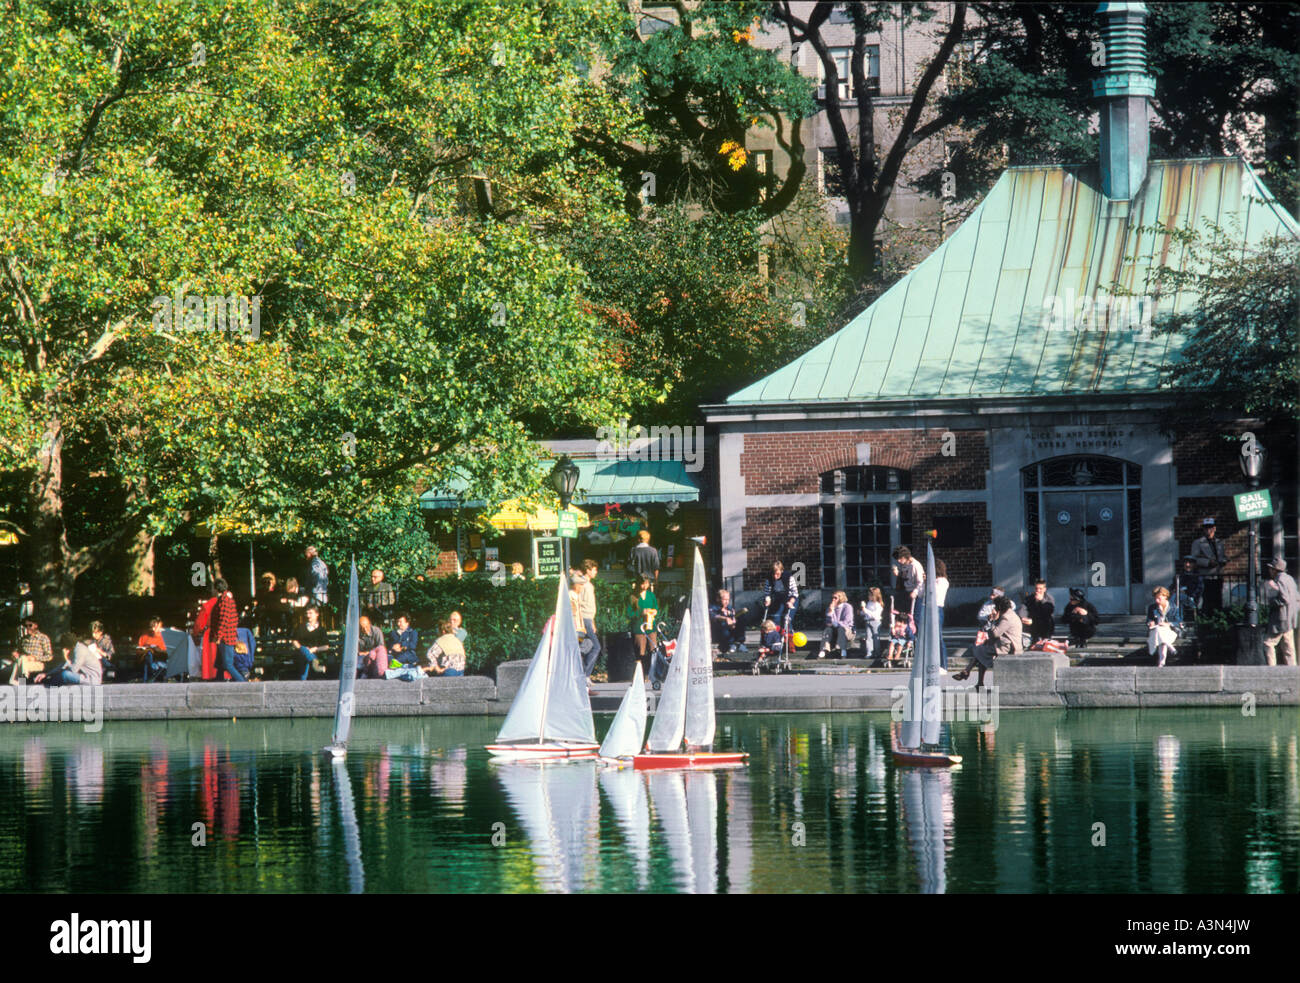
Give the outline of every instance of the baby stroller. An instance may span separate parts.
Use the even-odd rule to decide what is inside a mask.
[[[793,639],[793,626],[789,617],[783,626],[772,631],[763,631],[760,627],[760,639],[751,668],[752,674],[756,676],[766,672],[776,675],[791,669],[791,656],[794,650]]]

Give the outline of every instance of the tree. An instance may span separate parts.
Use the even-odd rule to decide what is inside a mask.
[[[916,140],[950,126],[969,133],[969,143],[944,167],[934,168],[917,186],[937,195],[944,170],[954,174],[958,199],[982,196],[1006,166],[1029,164],[1089,164],[1098,160],[1098,140],[1090,130],[1096,107],[1090,84],[1101,72],[1100,19],[1093,4],[973,3],[970,50],[961,60],[960,73],[937,100],[937,115],[917,131]],[[1158,85],[1151,106],[1151,154],[1154,159],[1242,154],[1264,170],[1273,192],[1296,212],[1294,126],[1300,111],[1300,92],[1292,82],[1300,73],[1300,11],[1292,5],[1257,4],[1163,3],[1148,5],[1148,66]]]
[[[864,66],[867,36],[879,33],[888,21],[900,16],[905,24],[930,20],[936,11],[928,4],[853,3],[846,5],[855,35],[849,67],[856,107],[845,107],[838,94],[839,76],[833,53],[822,31],[837,4],[819,0],[804,19],[797,16],[788,0],[783,0],[768,7],[768,17],[788,30],[792,44],[809,43],[820,60],[825,81],[825,112],[835,142],[840,184],[849,209],[850,223],[848,258],[849,275],[858,283],[869,280],[876,268],[875,237],[906,157],[921,139],[921,125],[932,91],[963,35],[967,3],[952,4],[950,21],[935,53],[922,71],[892,143],[881,139],[876,129],[875,100],[868,87]]]
[[[1181,293],[1199,298],[1182,313],[1166,315],[1154,324],[1156,331],[1180,338],[1182,357],[1168,365],[1164,382],[1181,396],[1179,418],[1205,420],[1217,415],[1260,419],[1272,428],[1294,429],[1300,418],[1300,399],[1295,382],[1300,378],[1300,346],[1296,346],[1300,307],[1296,276],[1300,245],[1293,239],[1274,238],[1243,252],[1240,235],[1231,235],[1209,222],[1203,231],[1157,228],[1188,250],[1181,268],[1164,265],[1153,270],[1151,288],[1158,293]]]
[[[628,213],[636,215],[647,198],[662,205],[685,201],[726,215],[756,208],[764,216],[776,215],[791,204],[806,172],[799,121],[815,112],[810,81],[782,62],[774,52],[751,46],[754,30],[769,5],[758,1],[672,3],[675,19],[650,10],[641,19],[663,28],[643,37],[636,18],[630,13],[607,47],[609,74],[605,84],[618,103],[640,115],[639,126],[623,135],[594,127],[583,128],[579,142],[602,156],[623,177]],[[789,171],[764,195],[772,175],[761,175],[745,151],[745,136],[752,126],[768,126],[792,161]]]
[[[610,420],[642,387],[605,363],[601,323],[581,303],[582,272],[547,235],[619,193],[604,164],[572,143],[581,125],[618,128],[621,111],[584,72],[619,8],[600,0],[559,5],[491,0],[418,5],[189,1],[72,6],[55,2],[13,3],[0,56],[0,279],[8,301],[0,310],[0,472],[20,493],[0,504],[0,524],[17,532],[43,625],[57,633],[68,625],[77,580],[142,531],[173,534],[201,520],[217,528],[356,543],[355,529],[402,529],[417,485],[455,470],[474,477],[476,494],[501,495],[535,485],[533,437],[570,422]]]

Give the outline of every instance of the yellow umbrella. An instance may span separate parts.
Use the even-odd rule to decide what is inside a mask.
[[[517,499],[512,499],[504,503],[499,511],[487,520],[494,527],[501,530],[514,530],[525,529],[533,531],[556,530],[559,524],[558,510],[540,506],[530,506]],[[579,528],[590,527],[591,521],[585,512],[575,506],[570,505],[567,512],[573,516]]]

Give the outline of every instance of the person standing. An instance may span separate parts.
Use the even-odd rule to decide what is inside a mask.
[[[762,620],[770,619],[781,625],[787,617],[787,609],[791,620],[798,605],[799,592],[797,582],[784,569],[782,561],[777,560],[772,563],[772,576],[763,583],[764,609]]]
[[[847,658],[847,650],[854,639],[853,628],[853,610],[844,591],[835,591],[832,595],[826,614],[825,634],[818,658],[824,658],[832,647],[838,648],[841,660]]]
[[[217,678],[217,650],[214,613],[219,599],[214,587],[213,596],[200,603],[191,630],[192,637],[200,652],[200,672],[202,680],[213,680]]]
[[[461,614],[458,610],[454,610],[447,616],[447,621],[451,626],[451,631],[463,645],[467,642],[467,632],[463,625],[463,618]]]
[[[323,620],[328,609],[329,593],[329,572],[327,564],[321,559],[315,546],[308,546],[304,554],[308,564],[306,579],[307,589],[312,602],[321,610]]]
[[[597,576],[599,568],[597,562],[590,558],[585,558],[579,566],[570,571],[578,598],[578,623],[591,643],[591,650],[587,653],[584,663],[584,674],[590,676],[602,652],[602,648],[595,624],[597,606],[593,581]]]
[[[364,611],[374,619],[383,624],[388,624],[391,618],[392,611],[396,604],[396,592],[390,583],[386,581],[384,571],[377,568],[371,571],[371,584],[363,590],[360,601]]]
[[[634,592],[630,595],[628,605],[625,613],[628,620],[629,630],[633,637],[638,661],[642,663],[642,668],[647,684],[650,680],[650,661],[659,644],[656,623],[658,612],[658,601],[651,588],[649,576],[639,576],[636,581]]]
[[[658,583],[661,560],[659,551],[650,545],[651,535],[648,530],[643,529],[638,532],[638,542],[629,553],[627,564],[628,570],[636,577],[646,577],[654,584]]]
[[[1022,607],[1021,619],[1023,624],[1029,625],[1032,645],[1043,639],[1051,639],[1055,628],[1054,617],[1054,601],[1047,592],[1045,581],[1041,580],[1035,581],[1033,593],[1025,596]]]
[[[924,584],[925,573],[920,563],[912,555],[907,547],[901,545],[893,551],[892,556],[895,562],[891,567],[891,571],[896,580],[894,609],[897,616],[905,618],[915,614],[915,601]]]
[[[1263,641],[1268,665],[1296,665],[1295,631],[1300,620],[1300,592],[1294,579],[1285,572],[1286,562],[1280,557],[1275,557],[1266,568],[1267,579],[1264,583],[1260,594],[1263,610],[1267,615]]]
[[[234,681],[243,682],[248,681],[238,668],[235,661],[236,649],[238,642],[238,607],[225,579],[219,577],[214,584],[217,594],[216,604],[212,612],[212,625],[210,629],[216,648],[216,676],[219,682],[224,672]]]
[[[1079,588],[1070,588],[1070,600],[1065,609],[1063,616],[1069,631],[1071,647],[1086,648],[1089,640],[1096,634],[1099,617],[1097,610],[1093,604],[1086,599],[1085,592]]]
[[[1223,544],[1216,537],[1217,530],[1216,521],[1212,516],[1202,519],[1203,535],[1194,542],[1191,552],[1197,574],[1200,578],[1202,591],[1202,611],[1207,612],[1222,610],[1222,595],[1223,589],[1222,576],[1226,561],[1226,554]]]
[[[1164,667],[1168,657],[1175,653],[1175,644],[1182,626],[1177,609],[1170,606],[1169,600],[1170,596],[1169,590],[1161,585],[1153,589],[1154,602],[1149,607],[1147,612],[1148,642],[1148,651],[1157,657],[1156,667]]]
[[[868,659],[874,659],[884,614],[883,596],[879,587],[871,587],[868,592],[868,599],[860,604],[864,622],[864,657]]]

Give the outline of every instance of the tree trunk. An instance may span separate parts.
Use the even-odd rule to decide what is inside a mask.
[[[59,416],[53,413],[48,420],[34,462],[33,474],[27,490],[28,552],[36,619],[42,632],[49,636],[57,649],[59,635],[70,629],[75,578],[69,569],[69,556],[63,512],[62,483],[62,451],[63,433]]]
[[[127,593],[137,596],[154,596],[156,587],[155,571],[154,536],[142,528],[134,537],[127,549],[128,568],[127,575]]]
[[[210,536],[208,546],[208,561],[210,576],[209,587],[218,579],[222,577],[221,566],[219,552],[219,535],[214,533]]]
[[[848,248],[848,263],[850,276],[855,284],[860,286],[873,276],[875,268],[875,252],[874,233],[879,221],[878,215],[874,218],[865,210],[851,206],[850,211],[850,232]]]

